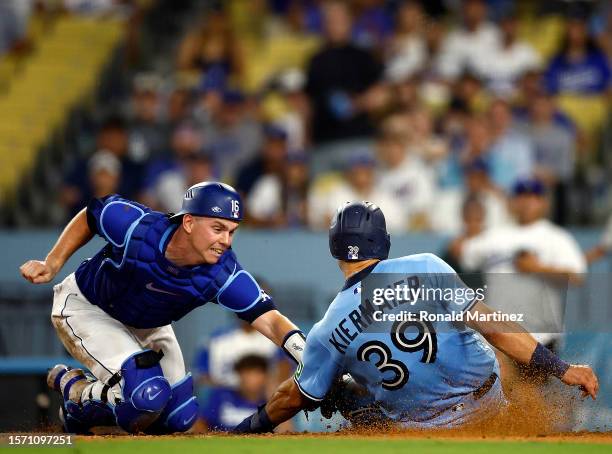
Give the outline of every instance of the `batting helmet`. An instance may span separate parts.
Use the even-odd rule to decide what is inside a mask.
[[[204,182],[191,186],[185,193],[182,203],[182,209],[170,218],[177,221],[182,215],[189,214],[196,216],[201,216],[226,219],[237,222],[242,221],[242,204],[240,196],[234,188],[226,184],[218,182]]]
[[[339,208],[331,224],[329,232],[329,246],[331,254],[334,258],[345,261],[359,261],[369,259],[387,259],[390,247],[390,236],[387,232],[384,215],[378,206],[370,202],[348,202]]]

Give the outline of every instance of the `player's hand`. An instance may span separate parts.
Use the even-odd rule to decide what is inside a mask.
[[[582,392],[582,397],[586,397],[590,395],[593,400],[595,400],[599,389],[598,379],[592,369],[586,365],[571,365],[561,378],[561,380],[566,384],[572,386],[579,386]]]
[[[324,418],[330,419],[337,410],[344,415],[352,410],[356,408],[356,402],[357,398],[367,395],[367,389],[355,381],[351,375],[347,373],[337,378],[321,403],[320,408],[321,413]]]
[[[515,257],[514,264],[516,268],[519,272],[528,273],[537,273],[540,268],[540,263],[536,255],[531,252],[523,250],[518,253]]]
[[[59,270],[60,268],[47,261],[29,260],[20,267],[21,275],[27,280],[36,284],[49,282],[53,279]]]

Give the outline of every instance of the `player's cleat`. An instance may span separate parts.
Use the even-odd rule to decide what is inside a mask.
[[[62,397],[62,403],[59,412],[59,418],[62,423],[65,432],[79,434],[91,434],[91,427],[115,425],[115,419],[112,408],[108,403],[91,398],[81,402],[81,393],[84,385],[95,382],[95,378],[81,369],[69,367],[59,363],[49,371],[47,377],[47,383],[50,388],[60,393]],[[78,383],[79,384],[73,391],[72,387]]]

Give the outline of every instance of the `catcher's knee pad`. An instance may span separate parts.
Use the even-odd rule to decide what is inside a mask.
[[[164,376],[159,362],[163,354],[150,350],[146,350],[130,356],[121,366],[121,377],[124,381],[122,390],[123,400],[114,407],[117,424],[127,432],[134,433],[144,430],[158,418],[170,400],[172,391],[170,385]]]
[[[198,403],[193,391],[193,379],[190,372],[183,379],[172,386],[172,397],[163,412],[155,422],[147,429],[146,433],[159,434],[178,432],[184,432],[191,428],[197,419],[198,411]]]

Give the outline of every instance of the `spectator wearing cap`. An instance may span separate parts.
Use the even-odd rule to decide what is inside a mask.
[[[325,42],[320,51],[315,54],[308,65],[305,91],[312,100],[312,137],[316,144],[338,140],[368,136],[374,132],[367,113],[377,109],[386,101],[385,89],[377,84],[382,74],[382,66],[371,53],[352,44],[351,39],[352,18],[347,5],[339,1],[330,1],[323,5],[324,14]]]
[[[271,173],[262,175],[254,184],[247,198],[248,222],[252,225],[269,228],[288,227],[303,227],[307,225],[307,196],[309,184],[309,176],[307,156],[300,152],[289,153],[282,173]]]
[[[237,175],[235,187],[242,194],[246,196],[250,193],[255,183],[265,175],[274,175],[279,178],[282,178],[288,152],[288,137],[286,131],[280,127],[274,124],[266,124],[263,129],[264,140],[260,152],[240,169]]]
[[[512,193],[511,207],[517,225],[487,230],[456,245],[456,251],[462,265],[467,270],[482,269],[486,274],[488,303],[494,308],[509,313],[523,313],[525,327],[542,343],[553,350],[558,350],[562,334],[567,284],[580,284],[586,271],[586,260],[577,243],[570,233],[546,219],[549,204],[545,186],[539,179],[525,179],[515,183]]]
[[[427,167],[417,155],[408,152],[405,144],[400,137],[389,134],[383,134],[377,139],[376,148],[379,161],[382,165],[378,173],[378,187],[390,194],[396,207],[395,211],[403,211],[403,215],[411,229],[419,230],[428,229],[430,225],[429,216],[429,211],[435,199],[436,193],[436,185],[435,176],[431,169]]]
[[[113,116],[106,119],[97,134],[96,141],[96,150],[110,152],[118,159],[121,165],[121,178],[116,192],[127,198],[134,199],[139,197],[142,186],[142,177],[144,169],[143,163],[132,158],[129,149],[128,133],[125,123],[120,117]],[[67,211],[66,215],[70,217],[76,215],[92,196],[91,189],[88,179],[88,157],[84,157],[73,162],[71,166],[66,170],[62,187],[60,191],[60,202]]]
[[[463,4],[463,23],[448,33],[443,42],[436,64],[436,72],[444,79],[452,81],[466,71],[475,71],[478,66],[479,60],[487,59],[494,54],[499,47],[500,39],[500,34],[497,26],[487,20],[487,6],[484,0],[466,0]]]
[[[403,232],[407,230],[407,221],[403,210],[397,206],[392,197],[388,192],[376,184],[376,162],[370,155],[363,152],[357,152],[347,160],[341,179],[326,189],[315,181],[309,193],[308,200],[309,223],[312,229],[327,229],[339,206],[347,202],[356,201],[369,201],[379,206],[385,214],[387,229],[392,232]]]
[[[249,109],[248,101],[243,93],[237,90],[227,89],[223,93],[218,107],[202,125],[202,131],[206,141],[206,145],[219,168],[219,176],[224,180],[235,182],[239,169],[257,156],[262,140],[261,126]]]

